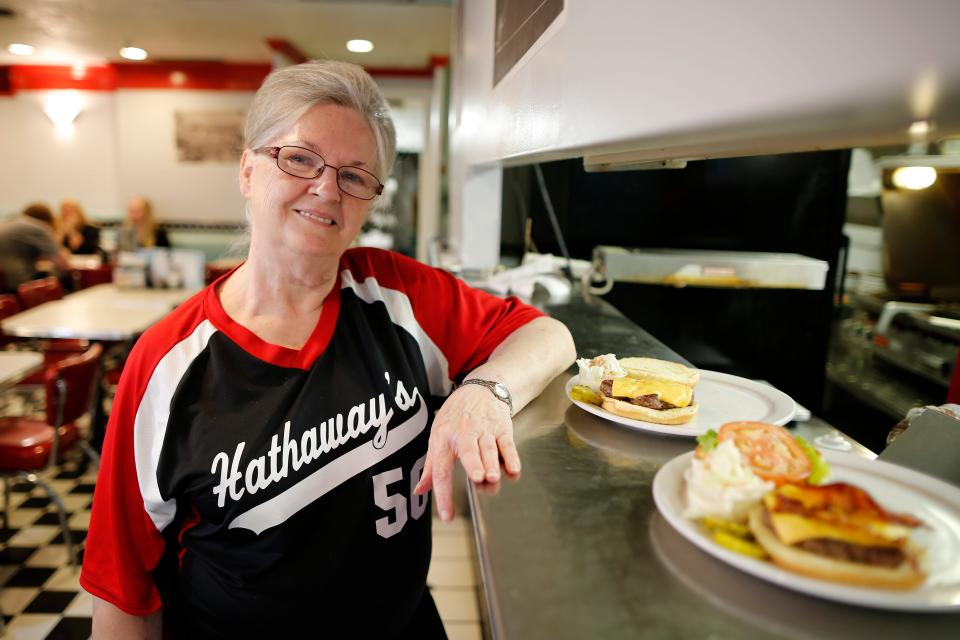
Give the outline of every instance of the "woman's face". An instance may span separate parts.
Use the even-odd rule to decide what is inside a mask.
[[[359,232],[372,202],[359,199],[339,191],[336,170],[327,165],[316,179],[299,178],[282,172],[271,155],[254,152],[247,149],[241,161],[240,190],[251,209],[251,251],[275,251],[278,257],[293,254],[307,258],[329,258],[337,260],[350,245]],[[326,163],[333,166],[354,166],[375,173],[376,143],[370,127],[364,117],[352,109],[334,104],[320,104],[309,109],[289,130],[270,142],[269,146],[294,145],[310,149],[321,155]]]
[[[62,224],[68,227],[72,227],[79,223],[79,216],[76,205],[69,203],[62,203],[60,214]]]
[[[127,216],[129,221],[135,224],[139,224],[146,216],[146,203],[140,199],[133,199],[128,203]]]

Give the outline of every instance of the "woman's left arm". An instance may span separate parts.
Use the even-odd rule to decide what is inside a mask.
[[[453,483],[454,461],[459,458],[469,479],[475,483],[500,481],[500,457],[507,472],[512,475],[520,473],[520,463],[513,437],[512,415],[506,404],[496,398],[490,390],[478,385],[465,385],[455,390],[440,408],[432,426],[426,464],[415,492],[420,495],[433,488],[438,510],[443,521],[453,518]],[[503,383],[512,394],[513,414],[517,413],[542,391],[549,382],[571,364],[576,356],[573,340],[567,328],[560,321],[540,316],[510,334],[492,353],[486,362],[469,373],[465,379],[477,378]]]

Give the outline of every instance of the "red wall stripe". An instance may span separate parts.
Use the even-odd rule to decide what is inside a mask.
[[[107,65],[86,67],[82,69],[68,66],[22,65],[13,65],[8,67],[10,84],[10,93],[23,90],[72,89],[91,91],[113,91],[116,86],[116,74],[113,68]]]
[[[280,38],[269,38],[265,41],[272,50],[282,54],[295,63],[301,63],[310,60],[301,50],[287,40]]]
[[[132,63],[115,63],[111,65],[116,69],[118,89],[175,89],[241,91],[254,91],[259,88],[263,80],[271,70],[271,65],[262,63],[181,62],[172,62]]]
[[[0,66],[0,95],[11,95],[17,91],[72,89],[90,91],[114,91],[118,89],[145,89],[237,91],[256,91],[272,67],[266,63],[237,63],[202,61],[152,61],[148,62],[120,62],[81,68],[66,66],[34,65],[18,65]],[[433,68],[449,64],[445,56],[434,56],[426,67],[366,67],[367,71],[374,77],[433,78]]]

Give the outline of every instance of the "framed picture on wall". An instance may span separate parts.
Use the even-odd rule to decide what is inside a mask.
[[[239,161],[243,150],[243,131],[245,111],[239,110],[215,110],[175,111],[175,135],[178,162],[191,163],[235,163]]]

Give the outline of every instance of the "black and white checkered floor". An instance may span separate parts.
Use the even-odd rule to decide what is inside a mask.
[[[43,490],[24,484],[11,484],[10,526],[0,530],[0,611],[6,624],[5,640],[57,640],[90,638],[91,632],[92,598],[78,585],[82,550],[76,566],[70,566],[55,507]],[[474,566],[474,545],[469,518],[460,516],[447,525],[434,520],[433,554],[428,582],[450,640],[481,640],[483,633],[479,610],[477,581]],[[97,470],[79,454],[44,479],[60,494],[68,514],[68,524],[75,546],[80,550],[86,537]],[[43,415],[43,391],[32,393],[7,393],[0,395],[0,415]]]
[[[79,557],[77,566],[70,566],[56,510],[42,489],[24,483],[12,485],[10,510],[11,526],[0,530],[0,606],[6,625],[6,637],[27,640],[89,639],[91,631],[91,598],[79,585]],[[65,463],[49,483],[60,493],[68,513],[68,524],[75,546],[81,547],[86,536],[96,473],[95,469],[73,463]]]

